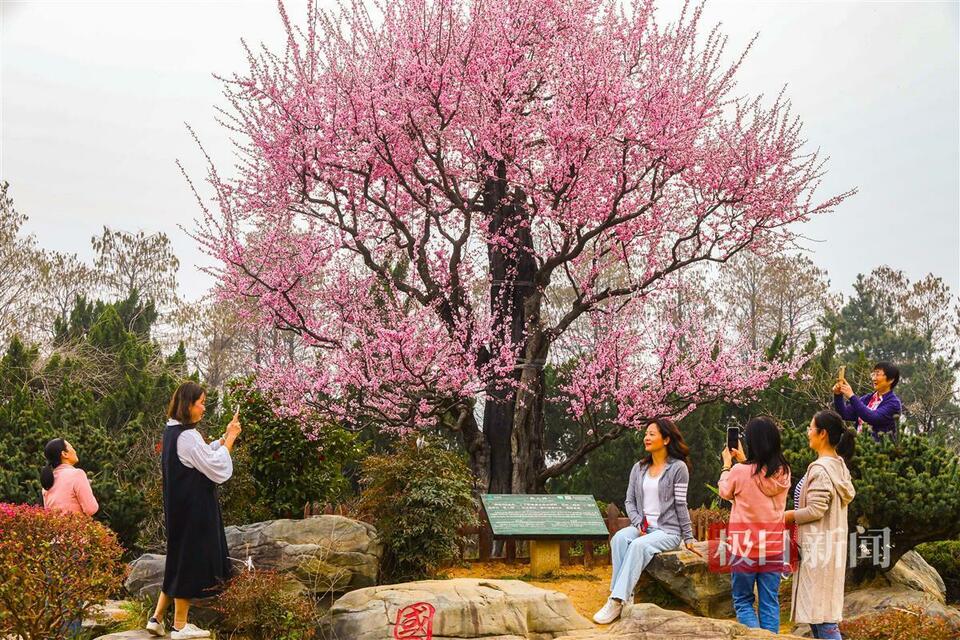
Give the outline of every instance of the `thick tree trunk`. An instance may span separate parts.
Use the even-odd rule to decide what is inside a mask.
[[[508,195],[503,162],[497,165],[498,179],[487,181],[483,205],[491,212],[488,232],[513,239],[512,249],[505,252],[498,246],[487,247],[491,278],[490,304],[497,336],[508,336],[513,343],[522,345],[513,379],[520,384],[520,392],[493,381],[487,388],[488,399],[484,408],[483,433],[489,448],[489,476],[488,491],[492,493],[533,493],[542,490],[536,479],[544,464],[543,447],[543,368],[547,347],[540,330],[540,294],[533,285],[536,269],[533,244],[524,203],[526,197],[520,190]]]
[[[496,392],[501,399],[495,401],[488,399],[484,408],[484,427],[483,438],[487,447],[471,453],[471,465],[481,487],[485,484],[489,493],[544,493],[544,486],[539,477],[545,466],[543,445],[544,423],[544,375],[542,367],[534,365],[523,369],[519,377],[521,386],[517,393],[512,390]],[[480,470],[484,468],[484,454],[489,462],[489,475],[483,479]]]
[[[483,427],[483,436],[486,442],[489,466],[487,492],[492,493],[512,493],[512,474],[511,441],[514,399],[512,390],[491,388],[487,390],[488,398],[484,406]]]
[[[544,411],[545,379],[542,365],[546,356],[546,344],[540,333],[528,339],[526,354],[526,365],[522,371],[519,388],[516,395],[511,442],[511,454],[513,463],[512,486],[514,493],[541,493],[546,490],[539,478],[545,466],[543,445],[544,433]]]
[[[458,419],[458,427],[463,439],[463,445],[469,456],[471,469],[475,479],[475,493],[487,492],[490,484],[490,447],[476,420],[472,406],[466,406],[461,409],[461,413]]]

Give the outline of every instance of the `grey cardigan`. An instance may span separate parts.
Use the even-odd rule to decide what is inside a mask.
[[[684,461],[669,457],[658,484],[658,490],[661,510],[656,527],[668,533],[680,536],[683,541],[695,540],[687,503],[687,493],[689,481],[689,471]],[[631,470],[625,501],[626,512],[633,526],[640,527],[644,521],[642,487],[642,478],[648,466],[638,461]]]

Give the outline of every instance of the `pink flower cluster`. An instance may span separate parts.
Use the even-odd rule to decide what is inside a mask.
[[[561,391],[574,416],[581,419],[587,414],[595,416],[613,410],[612,424],[644,429],[652,416],[683,417],[699,404],[715,400],[734,402],[745,400],[777,378],[794,373],[803,363],[804,357],[796,356],[783,360],[767,361],[760,352],[752,352],[743,337],[729,336],[722,318],[710,320],[695,308],[687,310],[686,317],[678,319],[662,314],[649,298],[644,302],[634,301],[615,314],[595,315],[593,339],[579,350],[582,354]]]
[[[594,0],[397,0],[372,16],[365,3],[353,3],[333,14],[311,7],[303,27],[294,27],[280,6],[289,39],[284,52],[249,51],[249,72],[224,79],[227,124],[237,137],[243,157],[230,178],[209,169],[217,207],[206,210],[196,236],[219,262],[220,296],[245,304],[244,323],[290,330],[312,353],[303,359],[281,350],[259,369],[260,382],[283,398],[290,413],[323,406],[344,420],[371,419],[398,429],[419,428],[480,397],[494,385],[516,385],[516,369],[550,356],[550,346],[564,340],[581,341],[576,374],[563,391],[578,418],[590,407],[613,402],[620,424],[634,426],[645,416],[682,412],[701,402],[753,392],[797,363],[767,364],[719,327],[669,308],[673,279],[703,263],[721,263],[741,250],[775,251],[793,236],[788,226],[832,209],[849,194],[816,199],[824,162],[805,150],[800,125],[782,95],[770,105],[736,96],[734,76],[743,58],[724,65],[722,34],[700,30],[700,9],[685,10],[675,23],[662,25],[650,0],[627,6]],[[523,291],[524,339],[514,344],[503,300]],[[492,282],[491,262],[498,255],[512,259],[505,282]],[[515,264],[532,259],[533,274],[521,277]],[[508,296],[492,300],[494,286],[504,286]]]

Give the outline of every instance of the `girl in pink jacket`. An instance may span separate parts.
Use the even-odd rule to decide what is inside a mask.
[[[765,629],[778,634],[780,625],[779,586],[784,565],[785,540],[783,519],[791,478],[789,465],[783,455],[779,428],[772,418],[761,416],[748,421],[744,435],[747,455],[741,446],[734,450],[725,449],[722,453],[724,465],[718,484],[720,497],[733,501],[728,529],[731,543],[730,562],[733,603],[738,621],[748,627]],[[755,611],[754,589],[758,594]],[[739,464],[732,466],[734,458]]]
[[[48,463],[41,471],[40,479],[43,490],[43,500],[45,509],[56,509],[69,512],[77,512],[92,515],[98,511],[99,505],[93,494],[90,483],[84,471],[75,467],[79,461],[77,453],[69,443],[61,438],[49,441],[45,446],[44,453]]]

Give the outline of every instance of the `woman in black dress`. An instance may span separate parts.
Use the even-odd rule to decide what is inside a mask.
[[[172,598],[174,602],[174,620],[171,640],[184,640],[209,637],[209,632],[186,622],[191,599],[211,597],[231,575],[218,497],[218,486],[231,477],[233,470],[231,454],[234,442],[241,430],[238,415],[234,416],[223,437],[208,444],[195,428],[204,415],[206,397],[203,388],[195,382],[184,382],[174,393],[167,411],[168,419],[162,442],[162,462],[164,513],[167,549],[163,586],[154,615],[147,624],[147,630],[158,636],[164,635],[163,618]]]

